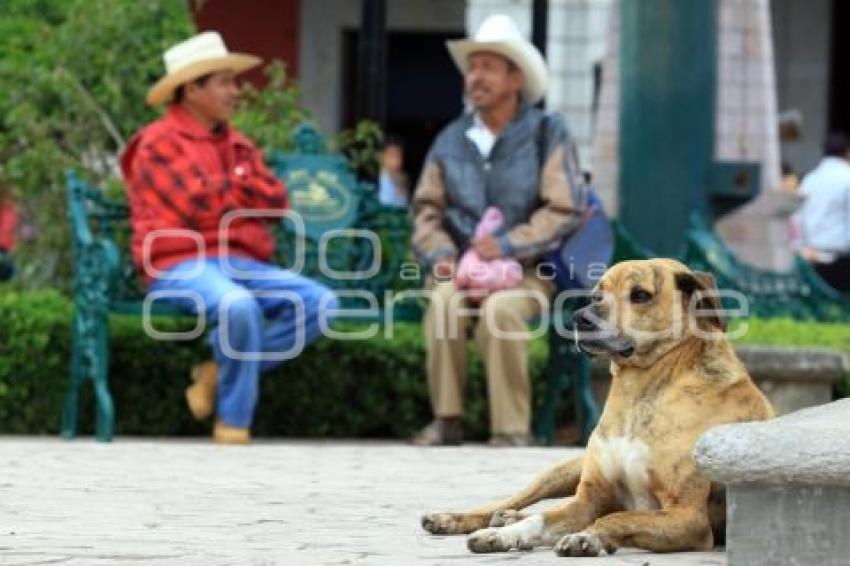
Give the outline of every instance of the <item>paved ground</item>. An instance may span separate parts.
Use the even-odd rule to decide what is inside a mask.
[[[569,454],[569,450],[544,448],[496,450],[480,446],[428,449],[392,444],[290,442],[261,443],[248,447],[218,447],[202,441],[151,441],[119,440],[109,446],[84,440],[68,443],[57,439],[0,438],[0,561],[1,565],[61,564],[74,566],[82,564],[207,565],[277,564],[297,566],[318,564],[383,565],[434,564],[469,565],[510,563],[525,566],[544,564],[607,565],[618,564],[663,566],[673,564],[725,565],[724,553],[657,555],[623,549],[614,556],[596,559],[559,559],[548,549],[527,553],[479,556],[468,553],[463,537],[432,537],[420,529],[419,516],[423,511],[467,506],[513,491],[546,465]]]

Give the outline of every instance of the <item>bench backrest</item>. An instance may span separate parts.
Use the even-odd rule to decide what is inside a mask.
[[[764,318],[787,317],[797,319],[812,319],[824,321],[850,321],[850,301],[825,283],[806,262],[800,259],[790,272],[776,272],[759,269],[740,262],[714,231],[708,225],[700,214],[694,213],[691,217],[683,252],[678,259],[694,270],[711,272],[715,277],[719,289],[737,291],[746,297],[748,314]],[[616,242],[615,261],[656,257],[652,251],[643,246],[620,224],[615,224]],[[741,303],[730,296],[723,298],[724,306],[729,309],[737,309]]]
[[[406,209],[379,205],[374,186],[357,179],[344,156],[327,150],[326,143],[313,126],[305,124],[295,130],[295,151],[287,153],[275,152],[268,158],[271,168],[287,185],[291,211],[274,226],[277,248],[276,263],[296,269],[302,274],[320,281],[341,293],[343,306],[355,307],[370,303],[362,295],[374,296],[379,306],[383,307],[385,292],[419,287],[419,278],[403,279],[403,262],[411,261],[409,251],[410,220]],[[129,255],[129,208],[125,200],[106,198],[103,190],[86,182],[73,172],[69,172],[67,180],[72,237],[75,254],[75,292],[82,292],[97,279],[108,278],[110,302],[116,304],[140,301],[144,295],[144,288]],[[78,252],[85,246],[100,246],[109,258],[108,266],[85,265],[78,260],[87,255]],[[418,317],[416,305],[409,301],[395,307],[402,317]]]

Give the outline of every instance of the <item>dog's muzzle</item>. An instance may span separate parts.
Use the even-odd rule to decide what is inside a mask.
[[[634,354],[635,348],[634,342],[629,338],[623,335],[614,327],[610,325],[594,312],[591,305],[575,312],[573,316],[573,339],[577,350],[582,351],[591,355],[610,354],[625,358]]]

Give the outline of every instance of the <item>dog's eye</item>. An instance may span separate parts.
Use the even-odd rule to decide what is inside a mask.
[[[591,301],[594,303],[600,303],[603,301],[604,297],[604,293],[599,290],[595,290],[591,296]]]
[[[630,298],[630,302],[635,303],[644,303],[648,302],[652,299],[652,295],[648,292],[642,289],[638,288],[631,291]]]

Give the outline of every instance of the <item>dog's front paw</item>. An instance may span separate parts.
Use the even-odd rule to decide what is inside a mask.
[[[532,546],[524,543],[519,535],[506,528],[487,528],[476,531],[468,538],[467,545],[470,551],[477,553],[483,553],[506,552],[514,549],[523,550],[531,550]]]
[[[498,552],[505,552],[513,549],[522,550],[530,550],[541,544],[541,536],[544,532],[544,523],[543,516],[536,513],[508,526],[503,527],[482,529],[472,534],[468,540],[468,548],[473,552],[479,553]]]
[[[458,522],[454,513],[432,512],[423,515],[421,521],[422,527],[431,534],[455,534]]]
[[[489,527],[504,527],[518,522],[525,518],[526,515],[517,510],[507,509],[499,510],[493,513],[489,522]]]
[[[462,534],[467,534],[475,531],[487,525],[488,516],[482,515],[463,513],[439,512],[432,512],[424,514],[421,520],[422,527],[431,534],[441,535]]]
[[[602,555],[603,551],[607,554],[613,554],[617,549],[611,545],[605,544],[600,537],[594,534],[586,533],[576,533],[566,535],[557,542],[554,549],[557,556],[564,557],[593,557]]]

